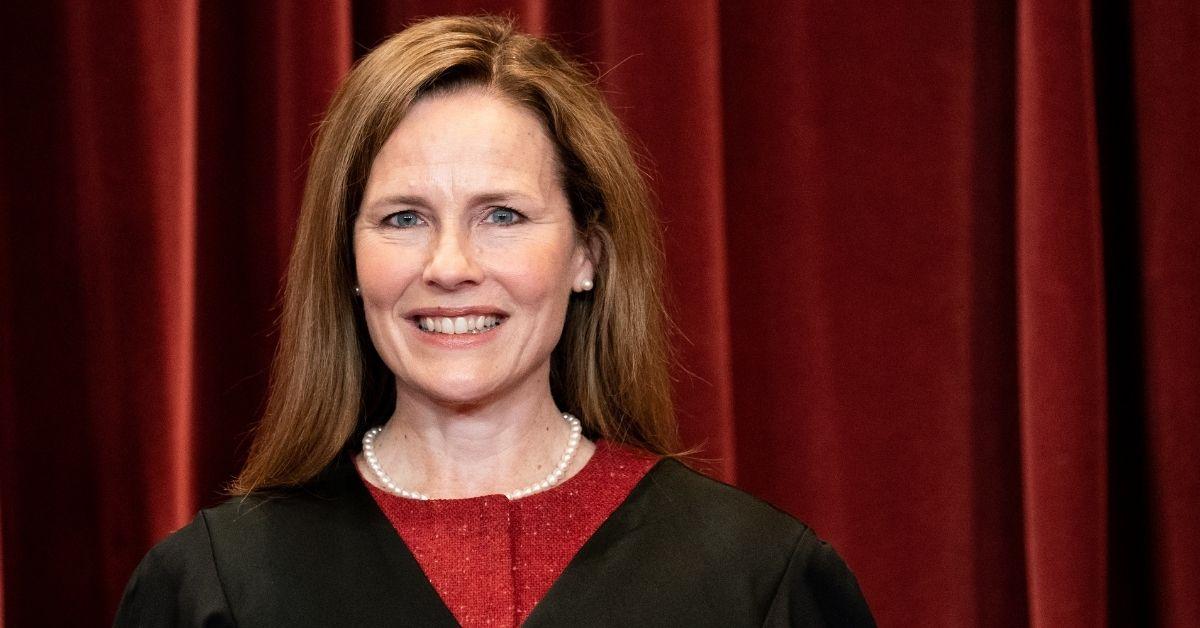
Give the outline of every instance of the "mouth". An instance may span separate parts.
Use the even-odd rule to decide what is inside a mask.
[[[458,336],[460,340],[452,342],[452,346],[457,346],[471,336],[489,334],[505,322],[510,317],[506,311],[493,306],[475,305],[464,307],[432,307],[415,309],[406,313],[406,318],[425,336],[431,339],[440,338],[450,342],[451,337]]]
[[[487,333],[497,328],[507,320],[507,316],[496,314],[479,315],[447,316],[416,316],[409,318],[422,332],[435,335],[466,335]]]

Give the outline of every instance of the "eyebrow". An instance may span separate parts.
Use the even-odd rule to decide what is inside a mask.
[[[429,209],[433,206],[426,198],[420,195],[395,194],[382,197],[369,205],[366,211],[370,211],[385,207],[391,207],[401,205],[406,205]],[[512,190],[503,190],[478,194],[470,198],[470,205],[476,205],[504,201],[519,198],[533,200],[528,194]]]

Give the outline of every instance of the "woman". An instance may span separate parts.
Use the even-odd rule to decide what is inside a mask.
[[[282,332],[267,410],[230,502],[209,510],[151,550],[130,580],[117,625],[365,626],[384,625],[872,625],[854,578],[833,550],[801,523],[742,492],[699,475],[679,462],[668,384],[656,236],[647,192],[616,121],[586,73],[539,39],[513,32],[510,23],[490,18],[438,18],[416,24],[380,46],[357,65],[334,99],[315,148],[285,294]]]

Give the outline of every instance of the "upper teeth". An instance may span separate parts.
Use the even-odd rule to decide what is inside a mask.
[[[420,317],[418,326],[424,331],[447,334],[455,334],[476,333],[490,329],[498,325],[501,321],[500,317],[493,315],[488,316],[444,317]]]

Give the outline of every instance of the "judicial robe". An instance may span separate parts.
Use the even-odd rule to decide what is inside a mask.
[[[529,626],[875,626],[856,581],[836,552],[800,521],[737,489],[704,476],[671,459],[662,459],[638,483],[626,499],[589,538],[523,624]],[[404,542],[368,492],[348,456],[342,456],[305,488],[271,495],[252,494],[200,512],[192,522],[154,547],[138,566],[128,584],[115,621],[115,626],[356,626],[456,626],[456,622]]]

